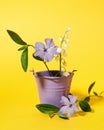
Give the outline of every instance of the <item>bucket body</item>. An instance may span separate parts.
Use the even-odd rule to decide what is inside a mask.
[[[62,96],[67,96],[69,93],[71,83],[73,75],[73,73],[69,72],[69,75],[67,76],[55,77],[57,76],[49,76],[49,75],[48,71],[40,71],[42,72],[37,72],[33,75],[35,76],[38,88],[40,100],[40,103],[45,104],[51,104],[56,106],[59,107],[61,106],[60,101]],[[59,71],[54,71],[54,73],[56,73]]]

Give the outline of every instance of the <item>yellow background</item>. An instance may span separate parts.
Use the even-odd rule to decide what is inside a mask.
[[[23,72],[20,62],[20,54],[17,50],[19,46],[17,45],[11,40],[6,31],[8,29],[13,30],[19,34],[22,38],[24,40],[30,44],[33,44],[37,41],[44,41],[44,38],[48,37],[53,38],[56,43],[58,42],[58,38],[63,34],[68,27],[71,27],[71,31],[69,36],[71,40],[69,44],[68,51],[68,56],[66,59],[68,64],[67,68],[70,72],[74,69],[78,70],[75,75],[72,84],[71,88],[71,92],[78,95],[80,97],[86,96],[88,87],[91,82],[96,81],[95,89],[99,94],[104,88],[104,49],[104,4],[103,0],[36,0],[0,0],[0,130],[42,130],[40,129],[59,130],[93,130],[104,129],[104,100],[100,98],[93,100],[92,105],[93,112],[80,115],[74,116],[69,120],[63,120],[55,116],[52,120],[46,115],[39,112],[35,107],[36,104],[39,103],[38,93],[35,81],[33,75],[28,71],[33,68],[37,71],[43,69],[45,69],[44,65],[33,60],[31,56],[34,50],[30,49],[29,62],[29,67],[27,73]],[[50,64],[50,67],[53,67],[52,64]]]

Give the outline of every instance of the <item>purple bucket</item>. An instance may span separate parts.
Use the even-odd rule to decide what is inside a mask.
[[[33,75],[35,76],[38,88],[40,100],[40,103],[45,104],[51,104],[56,106],[59,107],[61,106],[60,101],[62,96],[67,96],[69,93],[71,83],[73,75],[73,73],[69,72],[69,75],[67,76],[60,76],[62,77],[56,76],[50,76],[48,72],[49,71],[40,71],[42,72],[37,72]],[[51,71],[51,73],[56,73],[59,71]]]

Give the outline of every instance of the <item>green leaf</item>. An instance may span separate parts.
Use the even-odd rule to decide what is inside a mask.
[[[25,45],[21,47],[17,50],[20,51],[26,49],[28,47]]]
[[[39,111],[45,114],[53,115],[51,114],[56,113],[59,111],[59,108],[53,105],[49,104],[37,104],[36,107]]]
[[[98,96],[97,92],[93,91],[95,92],[93,92],[95,96]]]
[[[95,80],[89,87],[88,90],[89,95],[91,91],[95,84]]]
[[[85,101],[89,102],[90,100],[90,96],[88,96],[84,98],[84,102]]]
[[[8,33],[12,40],[18,44],[22,45],[26,45],[26,44],[21,38],[18,34],[10,30],[7,30]]]
[[[52,118],[57,114],[53,112],[51,113],[49,113],[49,117]]]
[[[26,48],[22,53],[21,57],[21,61],[22,67],[25,72],[27,71],[28,63],[28,48]]]
[[[35,58],[35,59],[40,61],[44,61],[44,59],[43,59],[38,56],[34,56],[34,55],[33,53],[33,58]]]
[[[86,102],[88,101],[83,100],[79,102],[79,105],[82,110],[86,112],[90,112],[91,110],[90,105]]]
[[[60,110],[57,114],[60,118],[67,119],[69,118],[64,114],[60,113]]]

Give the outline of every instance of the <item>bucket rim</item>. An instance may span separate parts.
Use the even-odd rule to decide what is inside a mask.
[[[66,76],[62,74],[66,71],[61,71],[62,75],[63,76],[50,76],[48,71],[46,70],[42,71],[39,71],[34,73],[34,75],[37,79],[37,77],[42,78],[54,79],[65,78],[72,76],[71,77],[73,76],[73,72],[69,72],[68,70],[69,75],[67,76]],[[50,72],[52,72],[57,73],[55,72],[59,73],[59,70],[50,70]]]

